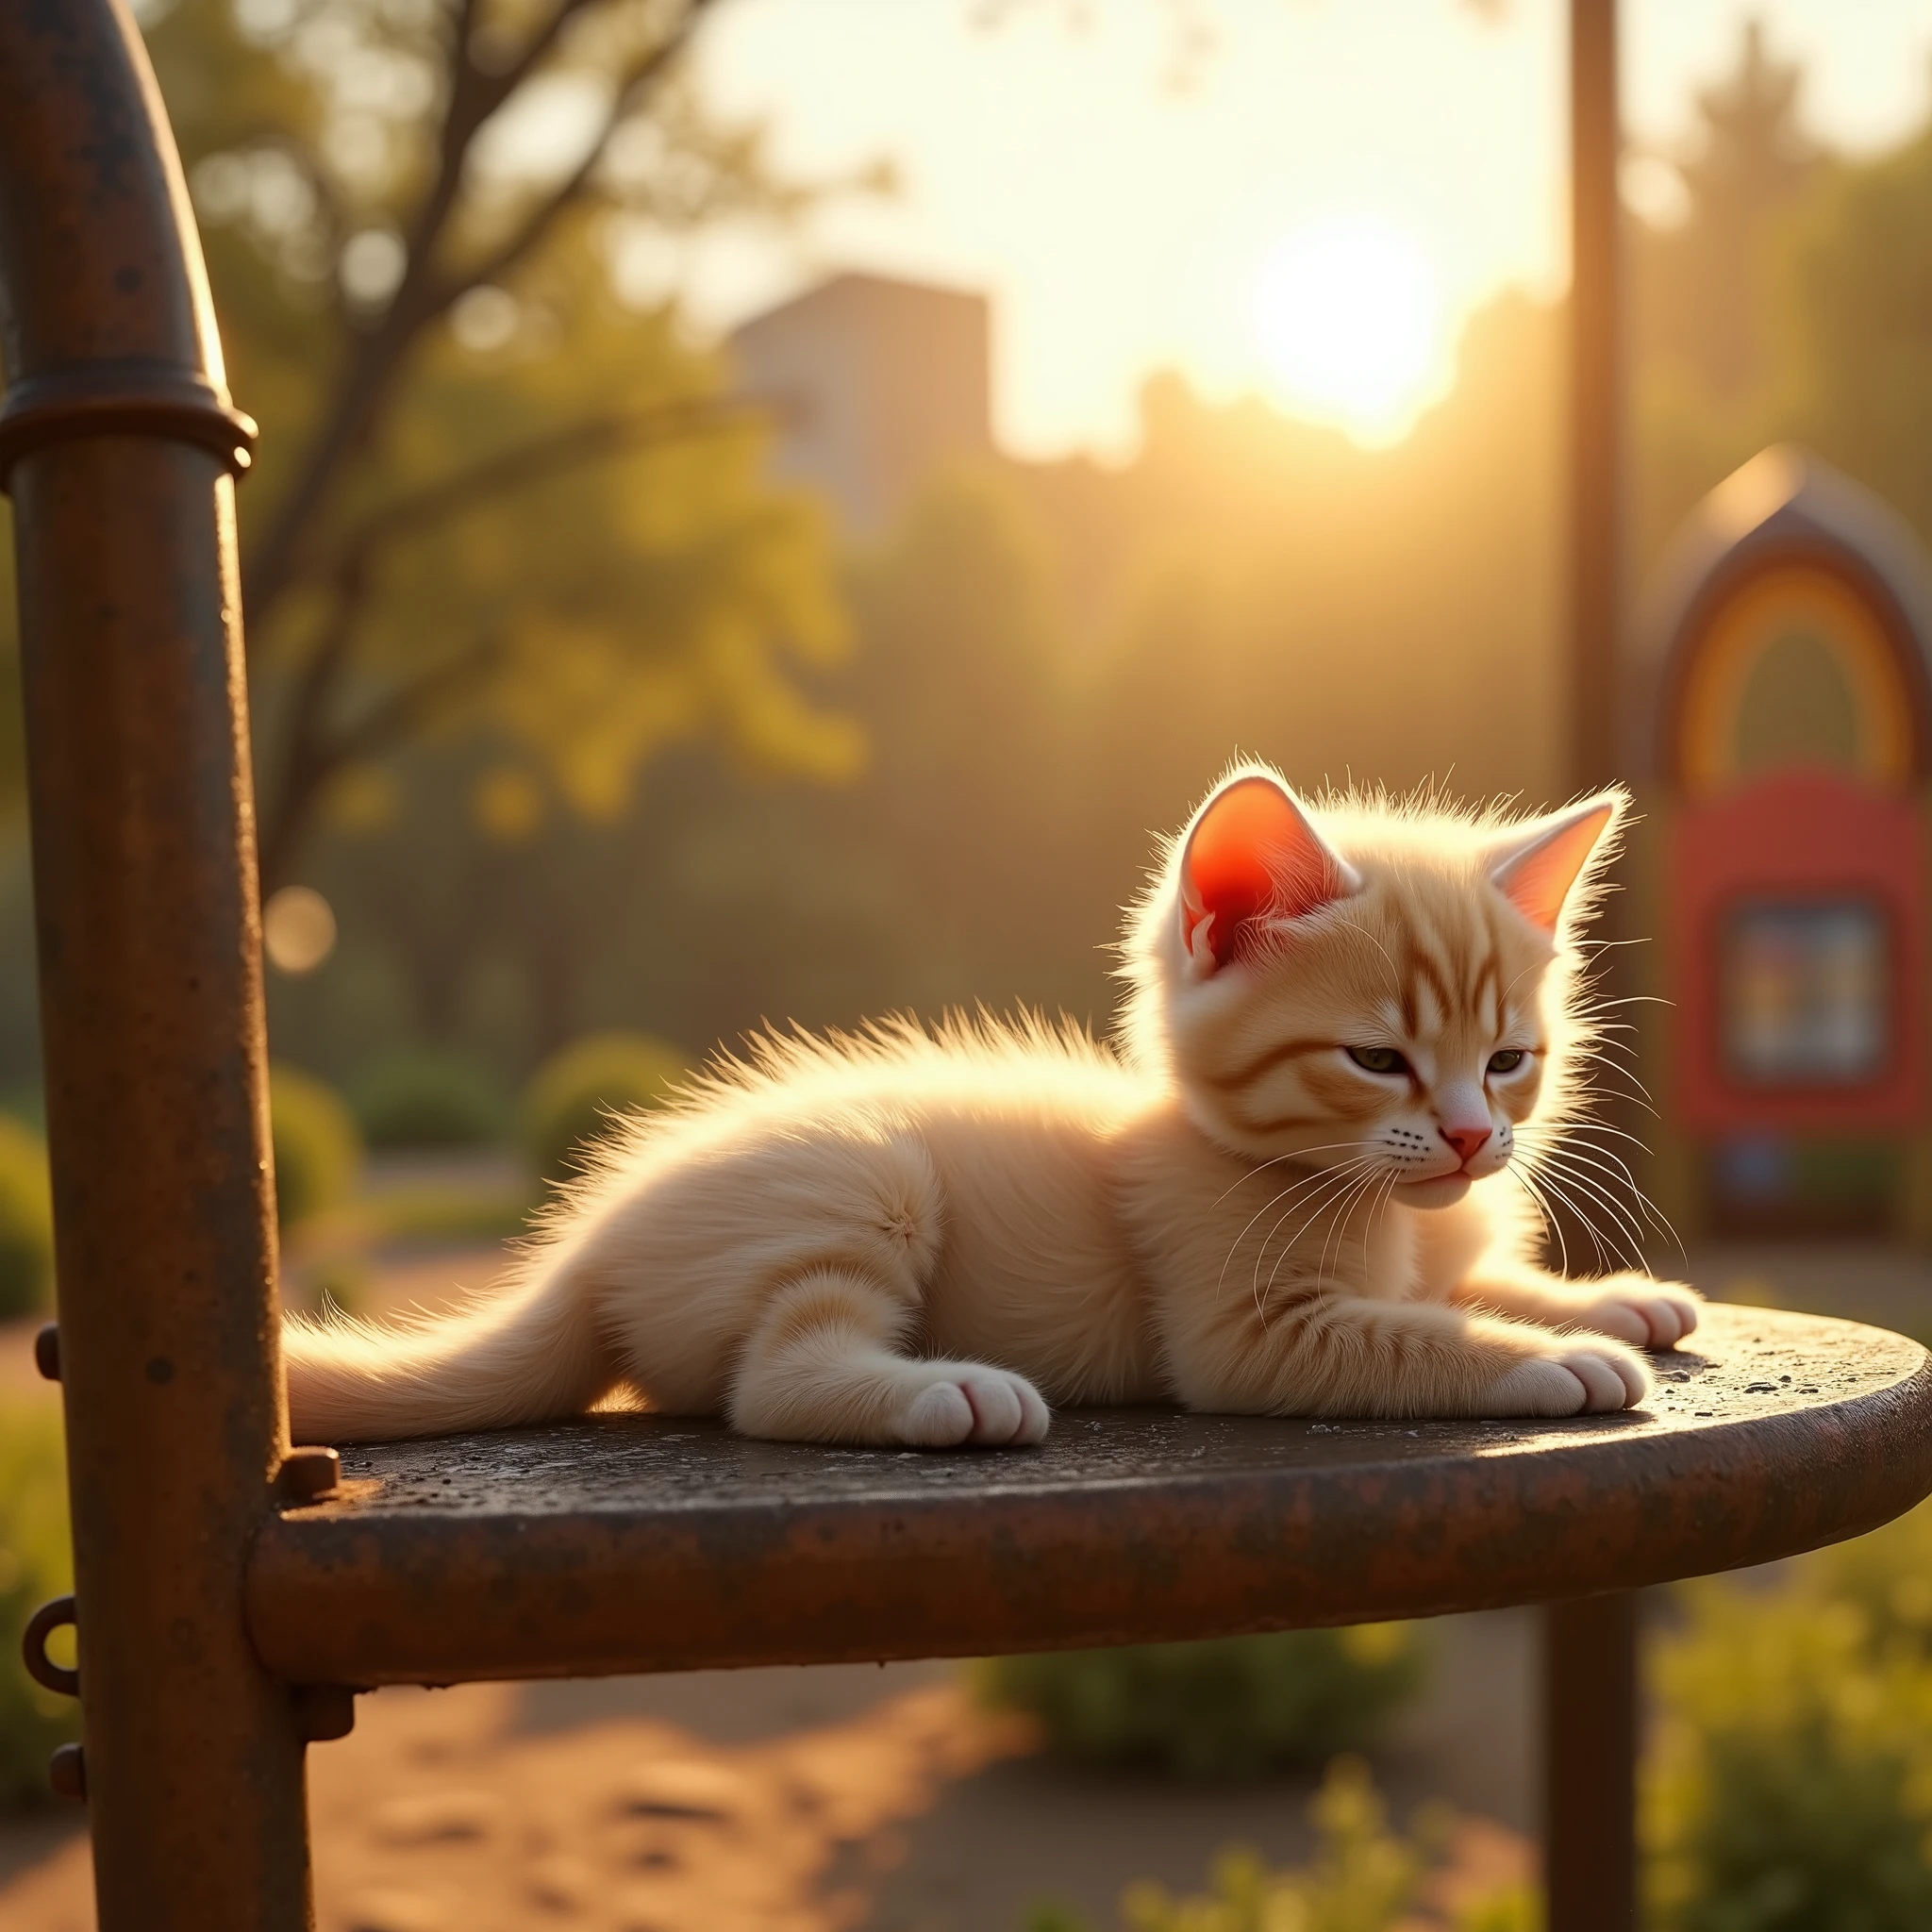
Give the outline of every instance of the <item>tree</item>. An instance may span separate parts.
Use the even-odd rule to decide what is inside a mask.
[[[1932,125],[1890,155],[1833,168],[1790,221],[1774,269],[1774,291],[1782,346],[1776,397],[1793,433],[1887,497],[1932,545]]]
[[[243,576],[260,777],[264,883],[286,877],[335,779],[419,736],[485,720],[521,744],[582,811],[613,811],[640,762],[669,741],[703,736],[767,767],[839,776],[857,761],[855,732],[805,697],[790,667],[825,665],[843,651],[844,625],[817,510],[760,480],[762,425],[729,397],[722,365],[684,342],[668,302],[639,308],[618,292],[638,252],[720,219],[785,217],[810,192],[773,180],[754,134],[707,122],[680,75],[705,0],[185,0],[150,23],[150,42],[201,215],[236,393],[265,423],[262,460],[243,497]],[[545,111],[564,131],[546,144],[529,131]]]
[[[1763,379],[1772,349],[1761,295],[1768,232],[1798,200],[1821,165],[1821,152],[1799,124],[1802,67],[1772,58],[1758,20],[1744,23],[1737,65],[1727,78],[1697,93],[1698,130],[1674,163],[1686,192],[1688,211],[1680,225],[1660,230],[1635,225],[1634,273],[1638,336],[1645,356],[1682,362],[1719,395],[1733,399]]]

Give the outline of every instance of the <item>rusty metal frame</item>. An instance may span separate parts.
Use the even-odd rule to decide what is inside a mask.
[[[117,0],[25,0],[0,8],[0,321],[9,387],[0,442],[15,523],[48,1127],[55,1198],[62,1378],[82,1653],[83,1749],[101,1932],[293,1932],[311,1924],[300,1700],[258,1661],[241,1613],[243,1561],[284,1456],[253,821],[238,603],[233,486],[254,429],[228,402],[205,275],[175,145],[139,33]]]
[[[1620,775],[1626,711],[1621,650],[1624,585],[1624,406],[1618,0],[1571,0],[1568,8],[1572,273],[1569,298],[1568,596],[1572,782],[1582,791],[1607,785]],[[1636,1783],[1640,1744],[1639,1612],[1635,1599],[1623,1594],[1552,1605],[1542,1615],[1543,1833],[1549,1924],[1562,1932],[1634,1932],[1637,1906]]]

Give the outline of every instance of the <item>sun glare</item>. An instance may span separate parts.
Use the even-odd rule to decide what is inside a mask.
[[[1264,259],[1255,287],[1253,320],[1259,354],[1281,399],[1298,413],[1335,424],[1364,443],[1387,443],[1402,437],[1438,387],[1445,349],[1443,301],[1427,253],[1413,236],[1374,217],[1341,216],[1310,225],[1288,236]]]

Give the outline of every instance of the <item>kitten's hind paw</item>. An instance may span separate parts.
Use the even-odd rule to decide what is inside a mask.
[[[1668,1349],[1692,1333],[1698,1325],[1701,1298],[1686,1285],[1636,1274],[1610,1277],[1597,1285],[1596,1297],[1579,1307],[1564,1325],[1607,1335],[1641,1348]]]
[[[1584,1413],[1616,1412],[1639,1405],[1650,1391],[1650,1378],[1645,1366],[1633,1353],[1612,1345],[1569,1349],[1559,1357],[1532,1358],[1518,1364],[1496,1382],[1483,1412],[1491,1415],[1559,1417]]]
[[[1049,1412],[1045,1402],[1026,1379],[1001,1370],[972,1364],[933,1364],[940,1375],[911,1400],[899,1424],[900,1440],[918,1447],[948,1447],[970,1443],[991,1446],[1010,1446],[1039,1443],[1048,1433]]]

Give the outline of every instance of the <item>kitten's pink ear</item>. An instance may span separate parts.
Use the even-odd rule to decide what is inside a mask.
[[[1181,861],[1181,938],[1194,976],[1205,977],[1231,959],[1242,928],[1258,918],[1295,918],[1359,888],[1354,871],[1324,842],[1291,793],[1274,778],[1251,774],[1227,783],[1208,803],[1191,832]]]
[[[1607,831],[1621,814],[1624,802],[1623,794],[1615,793],[1589,800],[1551,819],[1541,821],[1510,841],[1491,863],[1490,878],[1519,911],[1547,936],[1555,936],[1566,901]]]

